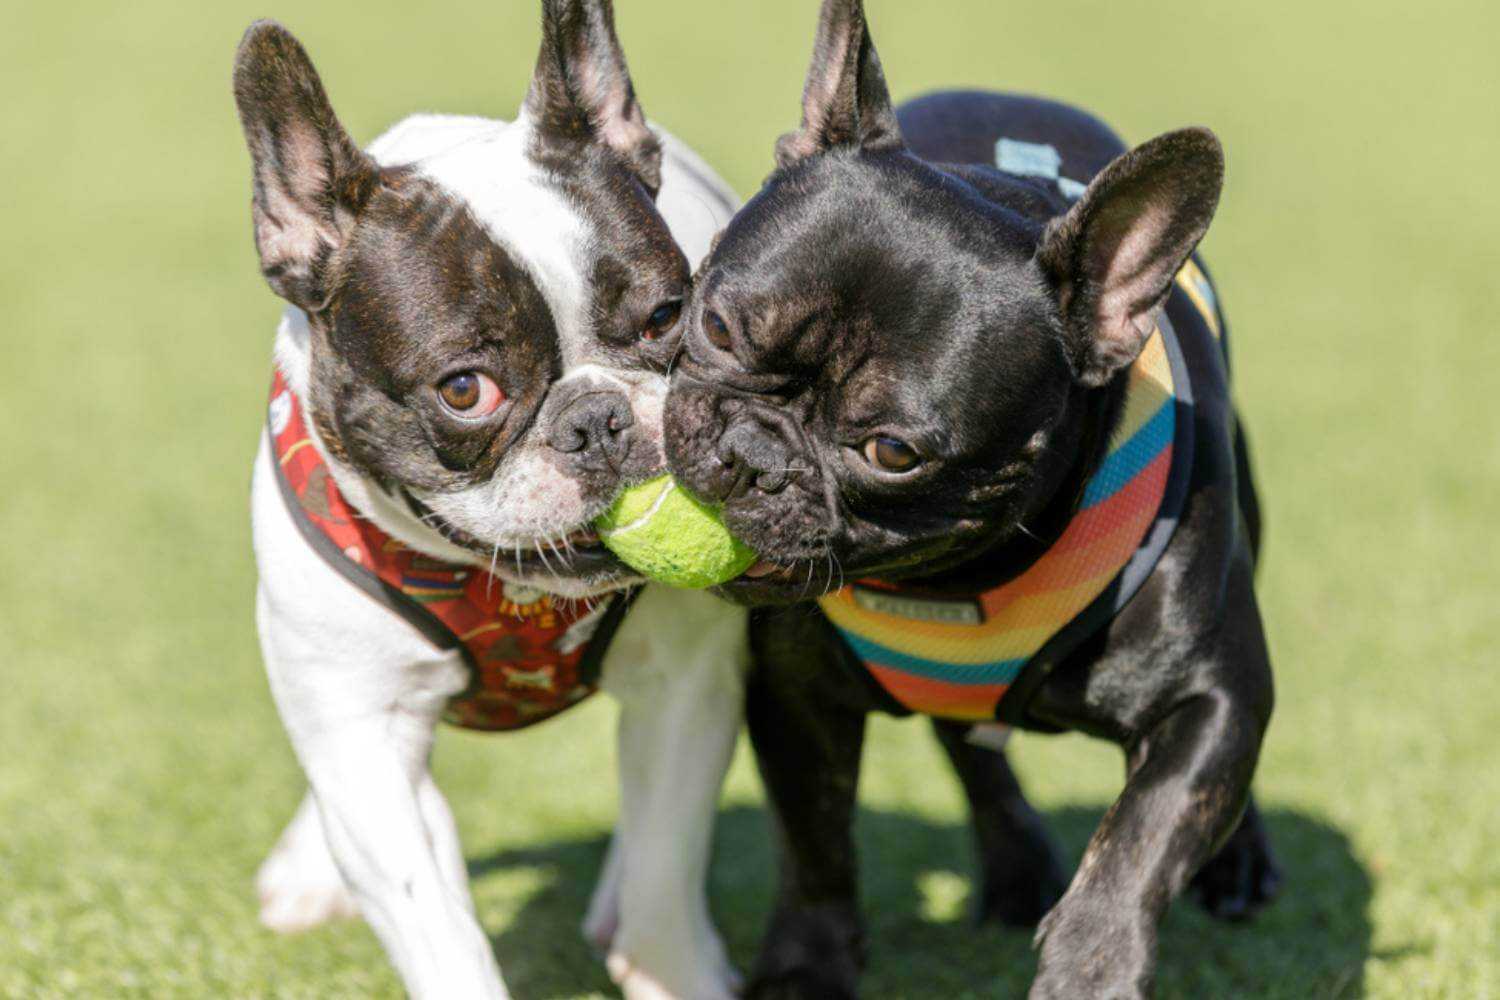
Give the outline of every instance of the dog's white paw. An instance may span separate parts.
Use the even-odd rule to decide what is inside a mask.
[[[743,979],[729,963],[721,945],[714,967],[697,970],[680,970],[672,977],[675,982],[671,987],[656,976],[636,966],[628,956],[618,951],[611,952],[605,962],[611,978],[620,987],[625,1000],[735,1000],[743,986]]]
[[[738,991],[731,983],[712,979],[689,985],[679,990],[669,988],[648,973],[619,960],[619,955],[612,955],[609,960],[610,975],[620,988],[625,1000],[735,1000]]]
[[[359,917],[358,907],[331,857],[316,811],[304,804],[258,871],[256,883],[260,906],[259,919],[264,926],[279,933],[289,934],[303,932],[335,920]]]
[[[303,864],[303,860],[278,850],[263,864],[257,876],[257,888],[260,902],[259,919],[264,926],[279,933],[290,934],[303,932],[333,921],[358,917],[359,912],[353,897],[330,860],[326,870]]]

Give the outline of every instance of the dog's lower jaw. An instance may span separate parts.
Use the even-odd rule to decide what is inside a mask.
[[[647,583],[645,579],[623,567],[595,574],[576,577],[561,576],[549,570],[541,570],[519,573],[514,572],[514,564],[503,566],[503,557],[495,563],[494,574],[508,583],[541,591],[566,600],[586,601],[599,599]]]
[[[467,552],[476,564],[508,582],[573,599],[594,598],[644,582],[600,543],[586,523],[561,528],[555,536],[542,539],[488,541],[473,535],[449,521],[406,487],[398,486],[389,491],[401,501],[415,520],[411,530],[435,532],[446,542]]]

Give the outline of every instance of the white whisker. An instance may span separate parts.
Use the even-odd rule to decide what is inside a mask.
[[[533,547],[543,563],[545,569],[553,578],[559,581],[563,580],[562,575],[555,569],[547,558],[546,554],[539,542],[533,542]]]
[[[679,340],[676,350],[669,360],[666,368],[665,377],[670,379],[677,363],[685,352],[686,342],[685,336]]]
[[[485,597],[489,599],[498,567],[498,561],[501,544],[497,541],[493,548],[489,568],[489,574],[486,580]]]

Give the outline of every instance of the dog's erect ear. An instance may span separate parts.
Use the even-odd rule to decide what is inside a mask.
[[[904,144],[878,56],[868,30],[862,0],[824,0],[813,55],[804,91],[802,124],[798,130],[782,136],[776,147],[777,166],[786,167],[807,157],[841,146],[856,146],[869,150],[900,149]]]
[[[287,30],[274,22],[260,21],[249,27],[239,46],[233,77],[235,99],[252,160],[254,233],[263,272],[274,291],[297,306],[315,313],[326,304],[325,270],[330,254],[341,244],[378,181],[378,167],[350,138],[335,116],[317,74],[302,46]]]
[[[660,186],[662,153],[659,140],[649,128],[632,83],[625,57],[617,37],[612,0],[544,0],[542,45],[536,69],[525,103],[526,111],[543,137],[553,136],[566,140],[587,139],[602,142],[621,156],[654,197]]]
[[[1215,212],[1222,187],[1224,165],[1221,144],[1208,129],[1191,128],[1162,135],[1117,158],[1098,174],[1069,213],[1054,220],[1045,231],[1036,258],[1056,292],[1079,382],[1095,386],[1104,384],[1118,371],[1133,362],[1151,334],[1175,276],[1206,233]]]

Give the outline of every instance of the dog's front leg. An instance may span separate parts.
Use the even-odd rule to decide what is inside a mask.
[[[867,688],[840,661],[844,649],[820,614],[766,611],[752,618],[753,665],[746,696],[746,721],[774,821],[780,872],[774,909],[753,970],[749,997],[783,1000],[851,1000],[858,995],[858,979],[865,962],[865,927],[858,903],[858,870],[853,828],[867,712]]]
[[[1183,698],[1129,747],[1128,783],[1093,835],[1070,888],[1039,928],[1040,960],[1031,998],[1142,998],[1152,994],[1158,927],[1168,905],[1237,825],[1244,808],[1270,709],[1269,676],[1256,615],[1237,616],[1242,628],[1226,627],[1200,676],[1218,679]]]
[[[311,834],[320,824],[335,865],[415,997],[507,998],[490,944],[472,913],[463,860],[452,818],[427,769],[434,730],[447,699],[465,685],[466,669],[454,654],[433,649],[417,633],[347,583],[298,536],[262,455],[254,486],[256,548],[261,580],[257,601],[257,622],[272,695],[312,789],[317,814],[299,814],[300,833]]]
[[[331,692],[327,686],[344,672],[296,655],[296,636],[280,643],[273,628],[267,638],[266,657],[274,695],[309,782],[329,852],[367,922],[378,935],[413,997],[507,998],[490,943],[475,919],[451,815],[427,768],[434,730],[446,691],[413,691],[403,679],[390,678],[400,690],[387,688],[388,702],[374,702],[379,690]]]
[[[335,920],[359,916],[359,909],[330,852],[317,800],[309,790],[257,874],[261,922],[270,929],[287,934],[304,932]],[[467,871],[451,810],[429,773],[418,788],[419,803],[442,870],[455,891],[467,895]]]
[[[739,985],[707,907],[706,882],[716,804],[741,723],[747,636],[746,612],[704,595],[675,593],[652,587],[642,595],[612,649],[604,674],[605,687],[621,702],[619,743],[622,809],[608,870],[618,879],[618,924],[609,948],[609,969],[629,1000],[724,1000],[734,995]]]
[[[403,719],[370,720],[300,748],[333,855],[362,912],[387,949],[414,997],[507,997],[489,941],[475,919],[468,893],[456,888],[438,849],[449,838],[432,829],[423,814],[421,796],[437,794],[426,773],[426,748],[419,732],[401,733]]]

